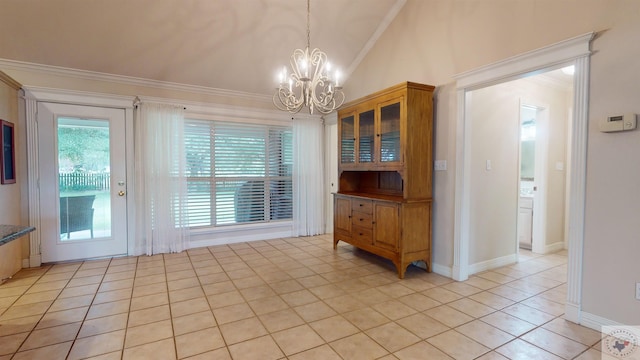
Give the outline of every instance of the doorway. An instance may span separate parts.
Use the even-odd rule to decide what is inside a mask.
[[[573,105],[569,133],[570,140],[568,176],[569,188],[566,211],[568,260],[567,283],[567,301],[565,307],[565,319],[579,323],[581,318],[581,309],[582,271],[584,235],[586,180],[586,151],[588,120],[590,44],[596,33],[591,32],[487,66],[457,76],[457,100],[456,167],[455,217],[453,263],[451,271],[453,279],[460,281],[466,280],[470,274],[469,253],[471,232],[469,219],[471,210],[470,205],[470,183],[468,176],[471,170],[471,151],[469,145],[472,131],[466,117],[467,103],[467,93],[471,90],[498,83],[510,78],[518,78],[542,69],[557,68],[573,64],[575,68]]]
[[[39,102],[37,115],[38,123],[38,171],[40,175],[40,222],[42,262],[54,262],[122,255],[127,253],[126,157],[125,144],[125,110],[121,109],[43,102]]]
[[[520,249],[532,250],[533,232],[533,216],[535,199],[534,199],[537,188],[535,185],[536,157],[536,128],[538,108],[534,106],[526,104],[520,104],[520,157],[518,215],[518,245]]]
[[[557,70],[537,75],[527,81],[539,83],[535,89],[538,93],[537,98],[545,98],[544,102],[527,99],[520,100],[519,162],[518,191],[518,234],[517,239],[518,247],[540,254],[550,253],[563,249],[565,244],[565,201],[567,190],[567,173],[564,166],[568,161],[567,150],[570,146],[567,135],[568,123],[568,114],[572,105],[569,100],[573,92],[572,76],[562,76]],[[546,84],[549,78],[555,78],[560,86],[550,86]],[[556,168],[549,168],[554,161]]]

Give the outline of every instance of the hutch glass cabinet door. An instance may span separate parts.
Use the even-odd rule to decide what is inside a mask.
[[[359,120],[358,127],[359,131],[358,142],[358,159],[359,163],[371,163],[375,161],[374,152],[374,139],[375,135],[374,126],[374,110],[370,110],[359,114]]]
[[[351,115],[340,119],[340,162],[343,164],[355,163],[355,115]]]
[[[380,111],[380,162],[400,162],[401,158],[400,139],[400,129],[401,103],[398,101],[390,104],[381,106]]]

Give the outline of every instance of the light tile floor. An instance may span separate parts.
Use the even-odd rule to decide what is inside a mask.
[[[119,258],[58,264],[23,270],[0,287],[0,359],[266,359],[560,359],[600,359],[600,333],[568,322],[562,318],[566,293],[566,252],[542,256],[522,251],[519,263],[474,275],[468,281],[458,282],[411,266],[404,280],[399,280],[390,262],[341,243],[337,252],[332,249],[331,234],[313,237],[281,239],[195,249],[176,254]]]

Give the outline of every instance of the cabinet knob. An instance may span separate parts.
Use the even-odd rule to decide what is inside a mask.
[[[358,220],[362,222],[362,221],[365,219],[361,218]]]
[[[382,135],[380,134],[376,134],[377,137],[380,137]]]
[[[372,224],[375,224],[377,222],[373,221],[372,220]]]
[[[359,204],[360,207],[364,206],[362,205],[364,204]]]

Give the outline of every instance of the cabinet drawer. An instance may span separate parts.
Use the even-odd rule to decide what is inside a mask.
[[[372,229],[368,228],[365,228],[354,226],[352,230],[352,236],[354,240],[360,243],[366,243],[370,244],[372,241]]]
[[[365,213],[368,214],[372,214],[372,208],[373,208],[371,200],[366,200],[354,198],[352,201],[352,211]]]
[[[358,226],[364,228],[371,229],[372,227],[372,214],[358,211],[353,211],[352,214],[352,222],[353,226]]]

